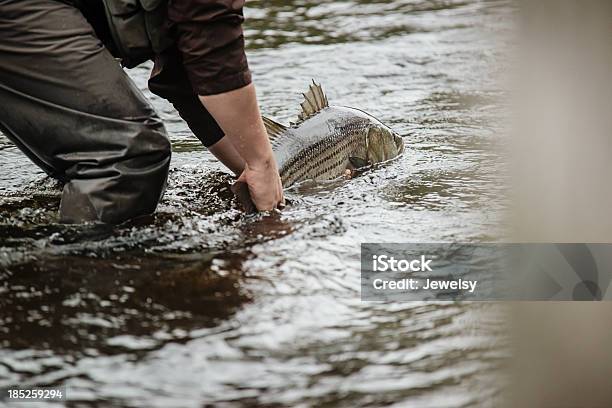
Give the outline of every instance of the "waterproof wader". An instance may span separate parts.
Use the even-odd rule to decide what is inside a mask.
[[[76,7],[54,0],[0,0],[0,130],[47,173],[65,183],[60,208],[61,222],[99,221],[115,223],[153,212],[164,190],[170,158],[170,145],[163,125],[149,103],[96,36],[90,24]]]

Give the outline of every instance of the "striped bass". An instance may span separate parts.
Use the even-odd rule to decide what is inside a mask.
[[[403,139],[391,129],[366,112],[354,108],[338,106],[329,106],[327,98],[320,85],[313,81],[301,104],[302,110],[296,123],[286,126],[268,118],[263,118],[277,162],[283,186],[287,187],[306,180],[322,181],[338,178],[355,170],[392,159],[402,154],[404,150]]]

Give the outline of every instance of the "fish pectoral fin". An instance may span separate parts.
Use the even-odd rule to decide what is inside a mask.
[[[274,141],[278,137],[287,130],[288,127],[262,115],[262,119],[269,137],[270,141]]]
[[[369,169],[371,165],[371,163],[359,157],[353,156],[349,156],[349,165],[347,169],[348,175],[347,173],[347,178],[351,178],[358,177]]]
[[[308,91],[303,94],[304,100],[301,104],[301,112],[298,116],[298,123],[305,120],[311,116],[317,113],[323,109],[329,106],[327,98],[325,94],[322,89],[321,85],[316,83],[313,79]]]
[[[367,161],[359,157],[354,156],[350,156],[349,159],[350,164],[356,169],[367,167],[371,164]]]

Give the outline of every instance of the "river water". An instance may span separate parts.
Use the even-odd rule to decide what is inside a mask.
[[[42,384],[68,386],[69,406],[170,407],[234,406],[413,406],[426,407],[495,406],[501,395],[498,370],[507,360],[503,323],[495,306],[489,303],[434,302],[372,303],[360,301],[359,242],[488,242],[499,238],[504,201],[495,146],[503,136],[497,122],[500,115],[498,78],[503,70],[504,38],[511,29],[512,7],[505,1],[420,0],[334,1],[293,0],[289,1],[250,1],[245,11],[248,54],[263,113],[287,124],[297,116],[301,95],[312,78],[321,82],[331,104],[357,107],[374,115],[403,135],[407,148],[403,157],[353,180],[305,186],[286,192],[291,204],[281,215],[246,217],[238,210],[228,189],[231,178],[199,144],[169,104],[145,90],[150,65],[128,72],[153,102],[172,136],[173,152],[168,189],[155,216],[117,227],[57,225],[59,187],[26,159],[3,135],[0,139],[0,386]]]

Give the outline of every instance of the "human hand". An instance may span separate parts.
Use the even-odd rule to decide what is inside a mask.
[[[282,184],[276,162],[271,154],[268,158],[257,163],[251,164],[246,163],[244,171],[240,176],[237,181],[246,183],[252,200],[258,211],[269,211],[278,208],[284,207],[285,203],[283,193]]]

